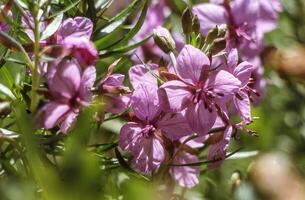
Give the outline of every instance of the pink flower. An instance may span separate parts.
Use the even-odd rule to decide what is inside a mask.
[[[119,146],[124,150],[132,154],[133,158],[132,163],[134,168],[144,173],[149,173],[158,169],[165,158],[165,150],[162,143],[162,137],[163,135],[171,139],[181,138],[191,132],[184,118],[180,113],[166,114],[162,112],[160,104],[160,98],[158,94],[158,88],[157,81],[150,72],[157,73],[155,65],[148,65],[150,69],[149,71],[144,65],[138,65],[131,68],[129,72],[130,80],[135,90],[131,98],[131,108],[133,109],[135,116],[134,122],[129,122],[122,127],[119,140]]]
[[[85,37],[76,37],[72,36],[74,37],[68,37],[63,40],[63,45],[67,52],[66,53],[73,56],[73,57],[77,59],[81,66],[95,65],[98,58],[98,53],[94,45],[90,40]]]
[[[63,21],[53,36],[53,37],[48,38],[40,43],[51,45],[63,45],[66,51],[65,51],[63,56],[71,55],[78,60],[79,64],[84,68],[88,65],[95,65],[98,57],[98,53],[94,45],[90,40],[92,34],[93,28],[93,24],[89,18],[83,17],[78,17],[74,18],[69,18]],[[25,11],[25,17],[22,18],[22,23],[26,33],[33,42],[34,40],[34,35],[33,31],[34,25],[34,20],[32,16],[29,11]],[[41,32],[45,30],[48,24],[46,21],[42,20],[40,23],[39,31]]]
[[[96,76],[95,66],[90,66],[83,70],[75,59],[69,60],[65,59],[63,60],[55,62],[48,72],[48,83],[50,99],[50,102],[42,107],[38,114],[38,118],[40,123],[43,127],[48,129],[52,128],[56,125],[59,125],[63,133],[67,133],[69,129],[77,117],[82,106],[89,106],[92,95],[90,90],[94,83]]]
[[[57,40],[57,44],[62,44],[67,51],[67,54],[70,54],[77,59],[79,63],[83,66],[90,65],[94,65],[96,62],[98,57],[98,53],[94,45],[90,40],[92,34],[93,28],[93,24],[90,19],[83,17],[77,17],[75,18],[70,18],[65,20],[62,24],[57,31],[56,36]]]
[[[63,43],[66,38],[69,37],[74,37],[79,38],[83,37],[89,40],[90,40],[92,34],[93,28],[93,24],[90,19],[89,19],[85,17],[77,17],[73,18],[69,18],[63,21],[63,22],[59,28],[58,28],[56,36],[58,44]]]
[[[167,97],[167,100],[162,105],[164,109],[173,112],[178,112],[183,111],[187,121],[192,130],[202,136],[208,133],[208,132],[215,122],[217,115],[217,106],[220,107],[230,100],[240,87],[241,82],[230,73],[224,70],[210,73],[210,61],[206,55],[198,49],[195,48],[187,44],[180,53],[177,59],[177,74],[181,80],[168,81],[161,86]]]
[[[243,57],[252,58],[260,54],[263,48],[263,36],[265,32],[269,32],[275,28],[277,20],[277,14],[280,9],[280,3],[276,0],[255,0],[251,1],[245,0],[234,0],[231,4],[225,3],[221,5],[207,3],[198,5],[194,7],[193,11],[198,16],[200,21],[202,34],[206,35],[208,31],[218,25],[226,24],[228,29],[227,40],[229,48],[239,48]],[[214,1],[214,3],[223,3],[220,1]]]
[[[229,54],[227,60],[227,65],[228,71],[234,75],[239,81],[240,79],[241,85],[239,91],[237,92],[233,98],[233,101],[236,108],[239,113],[245,124],[252,122],[251,111],[250,99],[250,95],[254,95],[253,89],[249,87],[249,86],[251,82],[251,76],[254,70],[254,66],[251,63],[247,62],[243,62],[239,64],[238,63],[238,54],[237,49],[233,49]]]

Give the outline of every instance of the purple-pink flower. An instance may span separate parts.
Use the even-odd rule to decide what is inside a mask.
[[[131,98],[131,107],[135,116],[133,122],[129,122],[123,126],[120,133],[119,146],[124,150],[129,152],[133,156],[132,163],[135,169],[144,173],[150,173],[158,169],[164,160],[166,155],[163,142],[163,136],[172,139],[180,138],[191,133],[190,129],[181,113],[175,113],[169,114],[163,113],[160,103],[160,97],[158,93],[158,89],[157,80],[152,73],[157,73],[155,65],[150,64],[146,66],[140,65],[132,67],[129,72],[130,80],[134,89],[135,89]]]
[[[242,56],[246,58],[252,58],[260,54],[263,48],[263,34],[270,31],[276,27],[278,12],[281,10],[279,0],[255,0],[251,1],[245,0],[235,0],[231,3],[228,3],[229,1],[211,1],[215,3],[224,3],[221,5],[206,3],[198,5],[193,8],[193,12],[199,17],[202,34],[206,35],[209,30],[216,27],[218,25],[227,25],[228,32],[227,33],[227,44],[228,48],[238,48],[241,52]]]
[[[89,18],[83,17],[76,17],[74,18],[69,18],[63,21],[62,23],[56,31],[53,36],[42,41],[40,43],[48,45],[62,45],[65,50],[63,57],[69,55],[77,59],[79,63],[82,67],[89,65],[94,65],[96,62],[98,57],[98,53],[94,45],[90,40],[93,30],[93,24]],[[32,16],[29,11],[26,11],[22,20],[22,24],[25,29],[26,33],[31,40],[34,41],[34,35],[33,31],[34,25],[34,20]],[[48,24],[46,21],[42,20],[39,24],[39,31],[41,32],[45,30]]]
[[[66,54],[70,54],[77,59],[79,63],[83,66],[90,65],[94,65],[96,62],[98,57],[98,53],[94,45],[90,40],[92,34],[93,28],[93,24],[89,18],[83,17],[78,17],[74,18],[65,19],[57,31],[56,36],[57,44],[62,44],[66,50]]]
[[[55,62],[49,70],[47,75],[48,77],[49,99],[51,100],[47,104],[42,107],[38,114],[38,119],[42,127],[49,129],[54,127],[55,125],[59,125],[62,132],[67,133],[69,129],[75,120],[79,113],[80,109],[84,106],[88,106],[92,97],[91,88],[93,86],[96,76],[96,71],[94,66],[90,66],[83,70],[76,59],[63,59],[63,60]]]
[[[178,112],[183,111],[184,114],[189,125],[193,131],[201,135],[201,136],[207,134],[212,127],[216,120],[219,110],[237,92],[241,85],[241,82],[230,73],[224,70],[214,72],[210,72],[210,59],[200,50],[188,45],[186,45],[180,53],[177,59],[177,74],[180,79],[167,82],[161,86],[167,98],[165,102],[162,103],[164,109],[173,112]]]
[[[252,122],[251,111],[251,104],[250,98],[255,92],[252,88],[248,87],[251,82],[251,76],[253,72],[254,68],[254,66],[250,63],[245,61],[239,64],[238,63],[238,54],[237,49],[233,49],[228,55],[227,60],[227,70],[235,76],[241,83],[241,85],[238,91],[233,98],[233,101],[236,108],[239,113],[245,124]]]

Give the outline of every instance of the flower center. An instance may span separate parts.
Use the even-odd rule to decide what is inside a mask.
[[[156,130],[153,125],[146,125],[142,130],[141,134],[142,132],[142,134],[145,138],[149,138],[154,135],[155,130]]]
[[[192,101],[194,104],[201,103],[199,102],[203,101],[205,108],[212,112],[212,109],[214,105],[214,100],[216,96],[213,92],[212,89],[208,89],[202,88],[204,89],[197,89],[195,90],[193,96]]]

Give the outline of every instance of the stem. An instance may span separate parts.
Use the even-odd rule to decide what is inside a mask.
[[[34,39],[35,37],[34,46],[34,65],[32,71],[32,83],[31,104],[30,109],[32,112],[35,111],[37,105],[38,97],[37,92],[39,85],[39,76],[38,71],[39,59],[40,37],[39,26],[38,11],[37,11],[34,16]]]

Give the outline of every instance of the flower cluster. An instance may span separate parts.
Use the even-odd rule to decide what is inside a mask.
[[[262,67],[259,57],[263,49],[263,35],[275,28],[278,13],[282,8],[277,0],[249,0],[219,1],[211,0],[211,2],[197,5],[182,14],[182,28],[185,38],[182,39],[182,34],[172,33],[162,26],[166,17],[166,1],[153,2],[147,13],[144,25],[134,40],[142,40],[153,34],[152,38],[143,46],[137,49],[131,59],[136,65],[129,69],[128,77],[132,90],[124,85],[125,76],[121,74],[114,74],[113,69],[117,62],[110,66],[105,76],[95,86],[96,78],[95,64],[98,59],[98,53],[92,41],[93,24],[90,19],[83,17],[68,18],[62,22],[54,33],[40,41],[41,47],[62,47],[61,53],[50,62],[41,63],[40,75],[47,90],[43,104],[36,116],[41,128],[51,129],[59,125],[62,133],[68,133],[82,108],[90,105],[94,95],[99,95],[105,103],[104,110],[101,114],[102,120],[106,113],[120,114],[128,112],[128,121],[121,129],[119,137],[119,148],[132,156],[131,165],[137,171],[146,175],[159,174],[162,178],[164,174],[169,175],[182,186],[190,188],[198,184],[200,171],[199,167],[198,148],[209,147],[207,158],[209,162],[209,170],[218,167],[225,158],[230,141],[240,130],[255,135],[247,126],[254,121],[251,112],[251,104],[257,102],[263,91]],[[34,20],[29,11],[22,15],[22,23],[29,40],[35,41]],[[45,30],[49,21],[42,19],[38,30]],[[8,31],[7,26],[0,21],[0,30]],[[235,113],[241,119],[237,122],[231,119]]]
[[[62,23],[52,38],[48,38],[45,43],[62,45],[65,51],[63,55],[49,64],[46,74],[48,92],[47,97],[50,101],[45,105],[43,106],[38,114],[40,123],[44,128],[53,128],[56,124],[60,125],[61,131],[66,133],[75,120],[82,106],[88,106],[92,98],[91,89],[93,87],[96,77],[96,73],[94,64],[97,58],[97,51],[90,41],[93,25],[89,19],[81,17],[77,17],[73,19],[70,18],[62,22]],[[24,21],[26,27],[30,27],[33,25],[31,22],[31,15],[27,14],[23,21]],[[27,31],[29,38],[33,38],[33,33],[31,27]]]
[[[198,5],[186,14],[184,27],[189,32],[183,31],[187,37],[195,36],[205,41],[204,45],[194,42],[190,45],[187,38],[183,48],[174,48],[181,45],[181,40],[176,40],[176,44],[166,28],[160,27],[160,19],[153,32],[155,40],[154,48],[141,48],[156,55],[155,47],[159,46],[163,51],[159,56],[164,57],[165,53],[179,52],[176,57],[170,56],[171,62],[166,66],[150,63],[133,66],[129,71],[129,79],[134,89],[131,98],[131,104],[132,114],[129,122],[122,127],[120,135],[119,146],[132,155],[132,165],[137,171],[147,174],[157,173],[162,165],[169,166],[168,172],[182,187],[193,187],[198,183],[199,169],[197,165],[187,165],[197,163],[196,148],[209,145],[208,160],[212,161],[208,168],[214,168],[219,166],[226,155],[230,140],[235,135],[237,130],[242,130],[254,135],[256,134],[245,126],[253,122],[251,114],[251,106],[261,94],[264,83],[262,79],[262,69],[259,56],[263,49],[263,34],[275,28],[280,5],[278,1],[256,1],[236,0],[231,3],[227,1],[220,1]],[[231,117],[235,112],[242,118],[239,123],[234,123]],[[155,23],[156,18],[151,19],[147,17],[148,23]],[[150,17],[157,14],[160,9],[154,13],[148,13]],[[138,56],[146,56],[142,54]]]

